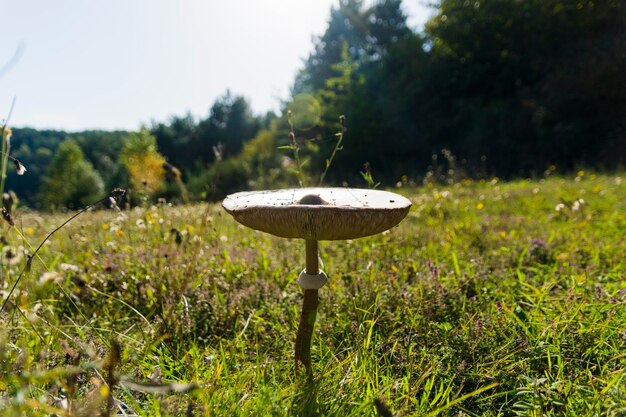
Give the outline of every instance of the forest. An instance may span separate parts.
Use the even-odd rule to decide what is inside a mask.
[[[404,183],[446,182],[451,178],[522,178],[543,176],[545,172],[569,173],[584,169],[606,172],[623,169],[626,158],[626,3],[620,0],[438,0],[433,5],[433,15],[421,32],[410,29],[400,0],[382,0],[366,6],[361,0],[341,0],[330,11],[326,31],[314,40],[314,48],[293,81],[289,99],[282,103],[280,113],[254,114],[247,99],[228,90],[212,103],[205,118],[177,114],[164,121],[154,121],[137,132],[113,131],[73,132],[12,128],[11,155],[26,165],[29,175],[19,176],[9,169],[7,183],[25,205],[44,209],[79,208],[116,186],[130,189],[131,202],[162,198],[172,201],[218,200],[232,191],[296,185],[301,173],[305,185],[318,185],[323,174],[326,185],[364,186],[380,183],[384,188]]]

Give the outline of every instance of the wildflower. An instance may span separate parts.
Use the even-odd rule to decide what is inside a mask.
[[[50,271],[46,271],[48,272],[45,272],[40,276],[38,280],[39,284],[44,284],[48,282],[60,283],[61,279],[60,275],[56,272]]]
[[[19,160],[15,159],[13,160],[16,168],[16,171],[17,175],[24,175],[24,174],[27,170],[26,168]]]
[[[477,334],[481,333],[481,332],[483,328],[483,322],[480,317],[475,320],[474,327],[474,328]]]
[[[60,269],[65,272],[74,272],[76,273],[80,271],[80,268],[77,266],[73,264],[65,263],[61,263],[60,265]]]
[[[558,213],[559,212],[565,208],[565,205],[562,203],[560,203],[556,205],[555,209]]]
[[[600,285],[599,284],[595,284],[594,288],[596,296],[598,297],[602,297],[603,293],[603,291]]]
[[[22,261],[23,257],[24,248],[20,246],[20,247],[14,249],[10,246],[7,245],[2,248],[2,255],[3,263],[10,266],[17,265]]]

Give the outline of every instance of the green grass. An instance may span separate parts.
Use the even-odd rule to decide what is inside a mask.
[[[410,198],[415,205],[400,226],[378,236],[345,242],[321,242],[320,249],[330,283],[320,291],[321,303],[313,342],[314,382],[293,370],[293,344],[298,321],[301,293],[294,281],[304,265],[304,242],[280,239],[238,226],[217,204],[180,207],[159,206],[123,212],[97,211],[84,214],[55,235],[39,254],[46,264],[35,261],[0,319],[0,414],[4,416],[35,415],[106,415],[107,393],[112,392],[118,413],[145,415],[188,415],[487,416],[625,416],[626,404],[626,177],[586,175],[575,180],[558,178],[507,183],[466,181],[455,185],[396,190]],[[25,245],[13,230],[5,226],[1,286],[3,298],[26,261],[18,249]],[[16,222],[34,247],[65,216],[18,212]],[[120,360],[110,360],[113,342],[121,346]],[[198,388],[166,385],[172,382],[197,384]],[[16,257],[6,259],[9,248]]]

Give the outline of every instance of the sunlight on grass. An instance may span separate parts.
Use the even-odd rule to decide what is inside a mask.
[[[36,260],[1,315],[0,344],[0,411],[2,415],[93,415],[107,410],[109,400],[119,413],[146,415],[373,415],[458,416],[620,415],[626,411],[626,337],[625,278],[626,183],[613,176],[585,175],[576,180],[557,178],[509,183],[464,181],[451,185],[396,190],[412,200],[414,207],[403,224],[381,235],[345,242],[322,242],[320,249],[330,281],[320,293],[322,300],[313,342],[313,383],[293,369],[293,340],[299,314],[300,290],[294,282],[304,261],[301,241],[280,239],[240,227],[216,205],[174,206],[160,205],[123,211],[101,210],[87,213],[58,232],[40,252],[46,267]],[[23,238],[4,229],[1,295],[3,300],[26,259],[13,263],[6,253],[25,252]],[[19,211],[14,217],[31,243],[40,240],[66,217]],[[115,341],[120,345],[119,360],[114,359]]]

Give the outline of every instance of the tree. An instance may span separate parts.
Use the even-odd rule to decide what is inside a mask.
[[[199,146],[200,142],[198,125],[191,113],[181,117],[177,116],[171,117],[167,123],[161,123],[155,124],[150,128],[151,133],[156,139],[156,144],[160,153],[170,162],[175,165],[180,167],[184,170],[189,170],[195,167],[195,165],[208,160],[208,150]]]
[[[50,164],[48,171],[41,184],[40,191],[40,199],[44,207],[48,209],[57,209],[61,207],[67,207],[71,209],[78,209],[92,203],[102,197],[103,191],[103,181],[91,163],[87,161],[81,149],[74,140],[66,140],[60,144]]]
[[[432,132],[434,141],[465,155],[471,163],[476,164],[481,155],[486,155],[494,170],[502,175],[526,175],[531,172],[541,172],[550,164],[555,163],[568,170],[579,164],[614,167],[626,160],[623,142],[626,132],[626,33],[626,3],[616,0],[566,2],[562,0],[489,0],[478,2],[458,0],[441,0],[437,14],[425,28],[432,46],[430,53],[432,63],[423,75],[433,81],[417,95],[436,98],[423,113],[436,115],[428,119],[426,130]]]
[[[142,195],[152,196],[161,191],[164,187],[165,172],[163,167],[166,160],[157,152],[156,139],[147,129],[143,128],[138,132],[129,134],[126,138],[120,154],[120,159],[129,174],[131,185],[134,191]]]
[[[339,115],[345,115],[348,129],[344,149],[338,154],[327,178],[336,183],[347,180],[351,183],[361,182],[359,172],[367,161],[377,172],[387,172],[394,182],[405,172],[401,163],[406,163],[409,147],[406,142],[414,138],[409,130],[399,128],[399,119],[403,116],[410,120],[404,107],[406,92],[402,86],[395,88],[397,78],[412,79],[413,75],[399,74],[398,68],[390,65],[401,45],[415,45],[417,49],[411,53],[422,53],[419,43],[412,41],[418,38],[407,26],[400,0],[389,0],[377,2],[369,8],[364,8],[361,1],[348,0],[339,2],[339,7],[332,9],[328,28],[316,42],[315,48],[297,77],[293,89],[294,97],[303,92],[308,92],[317,98],[321,106],[320,124],[317,128],[306,132],[298,132],[319,144],[319,152],[313,156],[314,166],[323,166],[325,159],[334,147],[334,134],[340,129],[338,119]]]
[[[199,132],[198,139],[203,149],[207,149],[207,154],[210,161],[214,161],[212,147],[222,144],[224,151],[223,156],[232,156],[238,154],[242,149],[245,142],[253,138],[257,133],[260,127],[260,122],[253,114],[247,101],[241,96],[233,96],[229,90],[224,95],[216,99],[210,110],[208,118],[199,123],[198,128]]]
[[[324,34],[315,41],[314,50],[305,62],[304,68],[297,74],[292,91],[294,95],[301,93],[313,93],[326,87],[326,81],[339,75],[340,71],[335,65],[346,61],[346,51],[348,59],[358,65],[382,59],[393,44],[413,34],[406,24],[406,15],[401,11],[401,0],[387,0],[376,2],[372,7],[365,9],[362,0],[340,0],[337,7],[331,7],[329,24]]]
[[[292,91],[293,95],[304,93],[314,93],[325,87],[326,81],[338,73],[332,66],[342,61],[342,54],[346,44],[350,57],[354,60],[359,60],[365,53],[364,45],[366,36],[362,29],[367,24],[362,9],[362,0],[340,0],[338,7],[331,7],[329,24],[324,34],[315,41],[314,50],[305,62],[304,68],[297,74]]]

